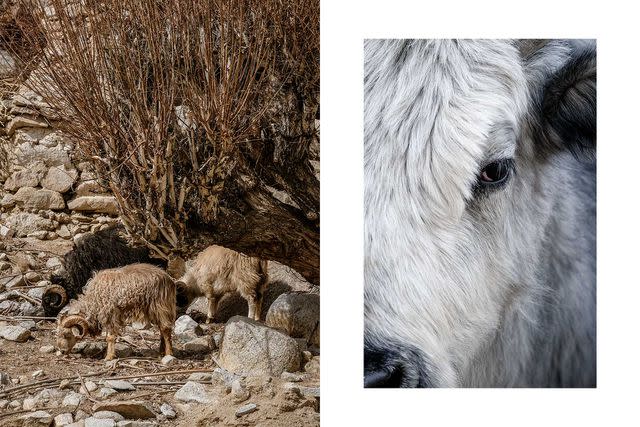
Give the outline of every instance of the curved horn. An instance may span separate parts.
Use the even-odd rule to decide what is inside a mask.
[[[88,333],[89,327],[88,323],[85,318],[79,315],[71,315],[62,320],[61,327],[66,328],[71,328],[77,326],[81,328],[80,338],[82,338]]]
[[[68,300],[68,296],[66,290],[62,286],[58,285],[50,285],[45,289],[42,297],[42,301],[43,305],[47,305],[54,309],[61,309],[66,304]]]

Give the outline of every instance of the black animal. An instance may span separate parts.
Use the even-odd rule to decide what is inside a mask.
[[[51,279],[52,285],[45,290],[42,299],[42,305],[46,316],[55,317],[70,299],[78,297],[77,296],[95,272],[105,269],[114,268],[136,263],[148,263],[166,269],[166,261],[159,259],[151,258],[147,248],[130,246],[121,235],[122,227],[116,226],[84,236],[77,244],[74,249],[65,255],[63,261],[64,272],[59,275],[53,275]]]

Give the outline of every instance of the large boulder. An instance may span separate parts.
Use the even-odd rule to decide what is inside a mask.
[[[280,376],[284,371],[293,372],[300,370],[300,353],[298,345],[294,339],[279,331],[242,316],[233,316],[226,324],[220,348],[220,365],[228,371],[249,375],[261,375]]]
[[[288,335],[294,338],[302,338],[306,340],[308,344],[319,347],[320,327],[319,329],[320,315],[320,299],[318,294],[314,294],[298,292],[283,293],[273,302],[268,311],[266,318],[266,324],[271,327],[285,331]]]
[[[53,166],[48,169],[46,176],[41,181],[41,186],[46,189],[52,190],[61,193],[69,191],[78,177],[78,173],[76,169],[67,169],[62,166]]]
[[[111,215],[118,215],[118,208],[116,200],[114,196],[80,196],[68,202],[69,209],[80,212],[92,212],[103,213]]]

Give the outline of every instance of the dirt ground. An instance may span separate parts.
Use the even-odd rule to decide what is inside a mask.
[[[125,401],[139,401],[149,404],[156,414],[161,414],[159,407],[164,403],[169,404],[176,413],[175,419],[160,415],[150,420],[162,426],[208,426],[212,425],[233,426],[319,426],[319,397],[308,390],[319,390],[319,355],[308,351],[304,353],[308,372],[301,371],[296,379],[264,376],[243,378],[243,383],[248,393],[247,400],[240,400],[231,390],[230,384],[214,374],[212,378],[196,380],[204,385],[212,399],[210,403],[185,403],[175,398],[174,394],[195,371],[211,374],[216,367],[217,350],[200,353],[182,350],[182,342],[174,339],[174,355],[178,358],[169,366],[163,365],[158,354],[159,334],[155,329],[136,329],[129,326],[118,341],[117,352],[118,359],[112,362],[103,362],[104,351],[92,355],[76,353],[64,356],[51,352],[42,352],[46,346],[55,346],[55,321],[35,319],[36,325],[28,341],[21,343],[0,339],[0,373],[8,374],[7,384],[0,384],[0,401],[20,401],[20,407],[0,407],[0,427],[23,425],[20,416],[43,409],[53,416],[64,413],[74,413],[74,420],[92,415],[94,405],[102,402]],[[203,328],[205,336],[219,336],[223,330],[226,319],[236,314],[246,314],[246,302],[238,295],[229,295],[220,301],[220,309],[212,325],[204,325],[204,300],[192,307],[189,313]],[[291,290],[314,291],[308,284],[295,275],[286,267],[278,265],[270,273],[271,283],[265,297],[264,314],[278,294]],[[23,410],[23,399],[36,396],[44,389],[56,389],[67,394],[73,391],[83,393],[87,398],[76,407],[62,406],[61,402],[64,396],[41,401],[29,411]],[[135,386],[135,391],[120,391],[105,398],[100,393],[101,381],[122,377]],[[51,246],[25,239],[19,246],[23,250],[47,251],[53,255],[61,255],[69,249],[69,245]],[[84,339],[100,351],[106,344],[104,336]],[[256,404],[256,411],[238,417],[235,412],[245,404]],[[94,382],[98,389],[89,392],[83,389],[82,382]],[[12,320],[5,316],[0,318],[0,324],[16,324],[18,319]]]

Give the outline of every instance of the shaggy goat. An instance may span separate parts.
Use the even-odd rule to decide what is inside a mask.
[[[200,253],[177,284],[180,296],[185,298],[179,298],[178,307],[188,306],[197,297],[206,295],[208,302],[207,324],[211,322],[215,314],[220,297],[229,292],[238,291],[242,297],[247,300],[249,309],[248,317],[256,320],[260,320],[264,290],[268,283],[267,261],[245,255],[220,246],[212,245]]]
[[[57,345],[62,352],[70,352],[76,342],[87,335],[95,336],[103,331],[107,332],[107,350],[105,360],[112,360],[115,356],[115,341],[119,333],[126,324],[136,321],[148,322],[157,326],[161,332],[160,354],[172,355],[171,333],[176,317],[176,285],[172,278],[160,268],[147,264],[133,264],[124,267],[100,271],[90,280],[85,289],[85,293],[81,295],[78,300],[71,303],[68,311],[60,314],[58,318]]]
[[[56,316],[69,300],[76,297],[82,290],[94,272],[109,268],[114,268],[134,263],[150,263],[162,267],[166,267],[162,260],[150,258],[148,249],[140,247],[136,248],[129,246],[120,234],[121,227],[114,227],[100,231],[83,236],[73,250],[65,255],[63,261],[64,273],[60,275],[55,275],[51,277],[52,285],[45,290],[42,299],[42,306],[47,316]]]
[[[423,40],[369,40],[365,42],[364,89],[365,315],[365,387],[594,387],[596,383],[595,236],[596,55],[594,42],[585,41]]]

